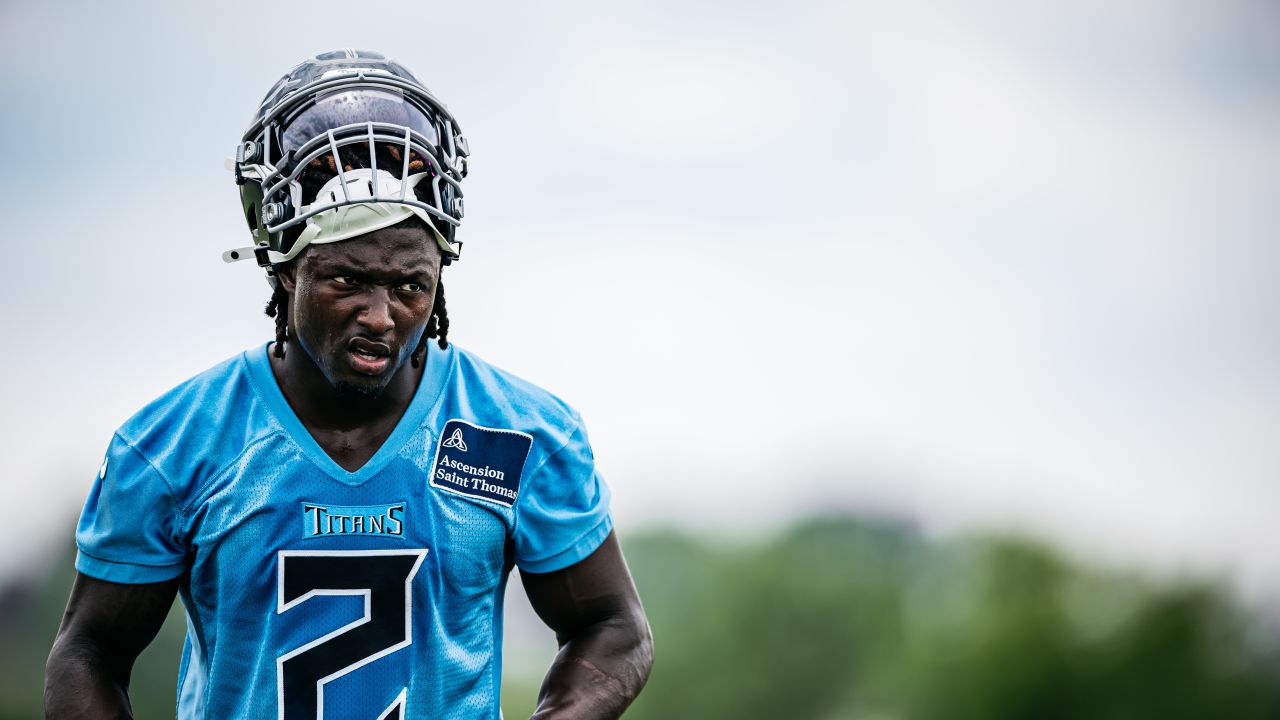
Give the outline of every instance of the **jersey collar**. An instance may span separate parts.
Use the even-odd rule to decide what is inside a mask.
[[[247,350],[244,354],[258,393],[288,436],[316,466],[338,481],[353,485],[362,483],[379,472],[392,458],[396,457],[409,439],[421,429],[426,419],[442,401],[442,391],[454,365],[451,359],[453,347],[441,351],[434,343],[428,343],[423,375],[408,407],[389,436],[368,461],[354,472],[350,472],[339,465],[322,449],[298,418],[284,396],[273,373],[267,353],[269,342]]]

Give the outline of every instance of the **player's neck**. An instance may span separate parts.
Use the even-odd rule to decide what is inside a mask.
[[[398,420],[410,404],[423,374],[423,369],[414,367],[406,362],[396,373],[383,391],[375,397],[366,397],[336,389],[304,351],[286,346],[285,358],[277,358],[269,354],[273,371],[283,394],[297,417],[311,430],[320,429],[351,430]]]

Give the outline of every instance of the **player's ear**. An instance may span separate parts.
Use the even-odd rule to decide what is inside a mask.
[[[293,263],[283,265],[277,266],[274,271],[277,282],[283,287],[285,291],[291,295],[295,292],[296,280]]]

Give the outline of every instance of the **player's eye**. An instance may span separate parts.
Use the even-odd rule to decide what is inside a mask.
[[[342,285],[346,285],[353,286],[358,284],[358,282],[354,277],[346,275],[333,277],[334,281]]]
[[[424,291],[424,287],[422,284],[414,282],[407,282],[409,283],[404,283],[398,286],[397,290],[404,292],[416,293]]]

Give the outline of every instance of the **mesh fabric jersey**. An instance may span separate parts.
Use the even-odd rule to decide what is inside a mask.
[[[534,573],[556,571],[587,557],[611,531],[608,488],[596,472],[589,442],[577,412],[551,394],[493,367],[464,350],[429,348],[423,380],[399,423],[376,454],[359,470],[349,473],[327,456],[294,415],[274,379],[265,346],[258,346],[188,381],[146,406],[117,431],[87,500],[77,531],[77,569],[88,576],[119,583],[148,583],[179,577],[189,625],[178,687],[178,718],[278,717],[282,719],[499,718],[503,590],[512,565]]]

